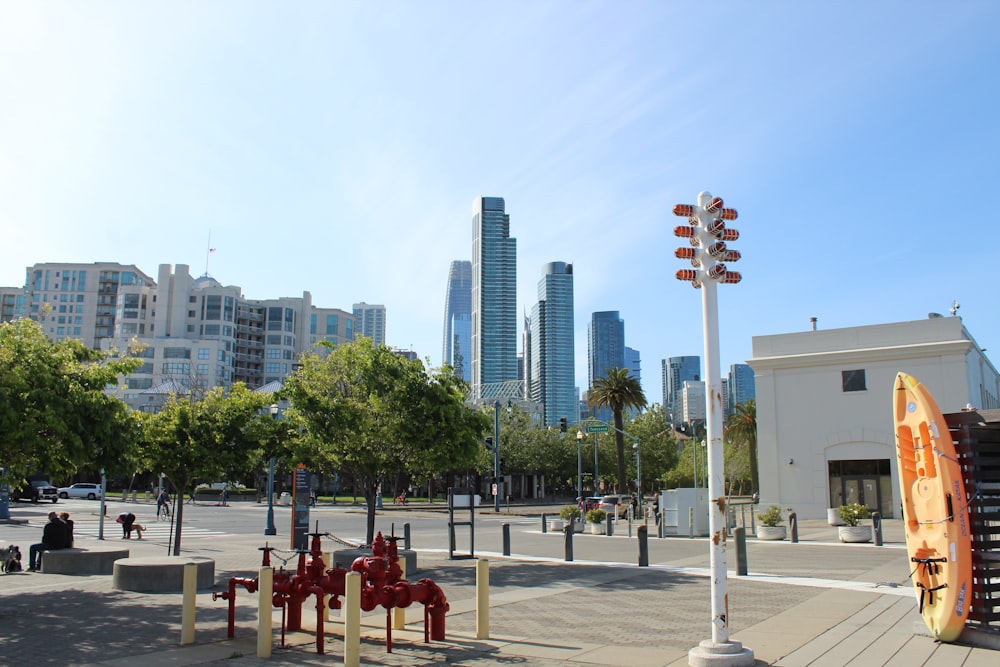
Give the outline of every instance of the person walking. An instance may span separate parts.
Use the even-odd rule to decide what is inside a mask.
[[[131,534],[134,529],[138,535],[138,539],[142,540],[142,530],[145,528],[140,524],[136,523],[136,516],[129,510],[118,515],[116,521],[122,525],[123,533],[122,539],[131,539]]]
[[[47,551],[64,549],[70,546],[69,528],[59,517],[56,512],[50,512],[48,516],[48,522],[43,529],[42,542],[31,545],[29,551],[29,566],[28,571],[38,571],[41,567],[42,554]]]

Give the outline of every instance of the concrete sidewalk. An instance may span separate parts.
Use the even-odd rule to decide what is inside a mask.
[[[393,631],[393,653],[385,651],[385,611],[363,614],[362,664],[491,666],[496,665],[652,666],[687,665],[687,650],[710,637],[708,541],[666,540],[672,554],[641,568],[632,564],[577,560],[569,564],[558,558],[524,554],[507,558],[495,553],[478,552],[490,565],[490,640],[476,640],[475,560],[449,560],[445,550],[418,549],[420,577],[430,577],[443,588],[450,604],[445,641],[423,644],[422,608],[408,609],[406,631]],[[968,646],[939,644],[924,634],[905,570],[905,551],[900,548],[902,526],[886,521],[886,548],[831,543],[831,528],[820,522],[800,523],[800,544],[752,542],[750,577],[728,577],[730,636],[754,651],[760,665],[994,665],[1000,657],[996,651]],[[213,601],[211,592],[198,593],[196,645],[179,647],[181,602],[178,594],[148,595],[112,590],[110,576],[68,576],[25,573],[1,576],[3,642],[0,646],[0,664],[20,664],[181,666],[186,665],[326,665],[343,663],[342,629],[336,617],[328,624],[324,655],[317,655],[313,634],[292,633],[280,647],[280,611],[274,615],[275,647],[272,659],[256,659],[256,596],[239,589],[236,640],[226,640],[226,601]],[[232,576],[254,576],[260,561],[260,536],[235,536],[220,545],[217,540],[188,540],[186,554],[216,559],[216,591]],[[113,545],[128,544],[133,556],[163,555],[163,544],[113,541]],[[579,554],[590,540],[618,539],[581,535]],[[305,622],[314,615],[310,602],[302,611]],[[7,541],[7,527],[0,527],[0,543]]]

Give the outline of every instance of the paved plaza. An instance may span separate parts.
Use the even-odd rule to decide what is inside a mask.
[[[392,653],[386,651],[384,610],[362,616],[361,664],[408,665],[645,666],[686,665],[688,650],[710,636],[709,544],[704,538],[650,538],[650,567],[636,565],[636,537],[576,535],[573,562],[564,561],[564,536],[541,532],[537,509],[522,508],[512,531],[512,555],[504,558],[497,549],[474,554],[490,563],[490,640],[476,640],[475,559],[450,559],[441,544],[414,544],[420,571],[410,579],[429,577],[442,587],[450,604],[444,641],[423,643],[422,606],[407,609],[407,630],[393,632]],[[754,650],[757,665],[996,665],[999,654],[987,648],[936,643],[923,632],[907,570],[900,522],[885,521],[885,546],[837,544],[835,530],[823,522],[803,521],[799,525],[800,543],[748,541],[749,576],[735,576],[735,543],[730,541],[728,590],[731,638]],[[271,659],[256,658],[256,597],[239,588],[236,639],[226,640],[226,601],[212,601],[212,591],[199,591],[195,645],[180,646],[181,595],[114,591],[109,575],[72,576],[38,573],[0,575],[0,665],[223,665],[227,666],[343,664],[342,626],[335,613],[328,624],[324,655],[317,655],[312,633],[290,633],[281,647],[279,610],[274,615],[275,648]],[[256,576],[263,536],[224,534],[203,528],[184,543],[184,555],[213,558],[218,592],[232,576]],[[26,560],[28,545],[38,539],[48,506],[27,512],[18,507],[15,516],[31,515],[28,525],[0,525],[0,545],[20,544]],[[132,556],[164,556],[165,542],[154,539],[120,541],[111,522],[106,546],[128,545]],[[77,546],[98,545],[93,518],[77,515]],[[428,514],[425,507],[394,511],[399,521]],[[309,601],[302,612],[305,625],[315,613]]]

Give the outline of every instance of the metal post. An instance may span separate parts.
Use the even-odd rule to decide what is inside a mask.
[[[410,523],[405,523],[403,526],[404,546],[404,549],[409,550],[411,549],[411,540]]]
[[[642,481],[641,470],[641,443],[637,440],[635,444],[636,452],[637,476],[637,496],[641,506],[643,498],[641,482]]]
[[[547,514],[543,513],[541,515],[541,524],[542,534],[547,533]]]
[[[594,496],[600,495],[599,490],[599,471],[598,448],[598,435],[595,431],[594,458],[594,466],[595,470],[594,477]]]
[[[98,540],[104,540],[104,520],[106,512],[105,495],[106,497],[106,472],[104,467],[100,468],[101,480],[101,492],[100,511],[98,533]]]
[[[503,555],[506,556],[510,556],[511,547],[510,546],[510,524],[505,522],[502,526],[502,533]]]
[[[609,512],[606,516],[606,536],[613,536],[613,517]]]
[[[874,538],[874,542],[875,546],[882,546],[883,544],[882,525],[880,512],[876,511],[871,513],[872,515]]]
[[[6,467],[0,467],[0,520],[10,520],[9,505],[9,488],[6,479]],[[103,492],[102,494],[102,505],[103,503]]]
[[[565,534],[564,541],[565,561],[570,562],[574,561],[573,554],[573,534],[575,530],[575,522],[571,521],[565,526],[564,531]]]
[[[793,543],[798,543],[798,533],[797,516],[795,512],[789,512],[788,519],[789,523],[790,537],[790,541]]]
[[[273,499],[274,491],[274,478],[275,458],[271,457],[269,462],[268,475],[267,501],[268,505],[266,521],[266,526],[264,531],[264,535],[276,535],[276,527],[274,521]]]
[[[579,502],[582,502],[584,497],[582,486],[582,443],[584,436],[582,430],[578,429],[577,437],[578,449],[578,486],[577,486]]]
[[[746,531],[745,527],[736,527],[733,532],[736,543],[737,561],[737,574],[740,576],[747,576],[748,572],[746,541]]]
[[[647,530],[647,526],[643,525],[638,527],[638,546],[639,552],[638,565],[641,567],[648,566],[648,551]]]
[[[500,497],[502,492],[500,478],[500,458],[499,454],[500,448],[500,440],[499,415],[500,403],[497,399],[494,403],[495,416],[494,427],[494,479],[496,486],[496,492],[494,496],[494,508],[496,513],[500,513]]]

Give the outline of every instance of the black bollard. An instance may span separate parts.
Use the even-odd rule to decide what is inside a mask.
[[[565,561],[569,562],[573,562],[573,544],[574,522],[568,522],[564,530],[565,532]]]
[[[788,516],[790,536],[790,541],[793,543],[798,543],[798,535],[797,516],[795,512],[789,512]]]
[[[639,559],[637,564],[641,567],[648,566],[648,552],[647,529],[646,525],[639,526],[637,531],[638,539]]]
[[[403,527],[404,545],[404,550],[411,550],[411,539],[410,524],[406,522]]]
[[[541,515],[541,522],[542,534],[547,533],[547,516],[544,512]]]
[[[510,524],[505,522],[502,526],[503,546],[503,556],[510,556],[511,547],[510,546]]]
[[[747,576],[748,572],[746,537],[746,529],[743,527],[738,527],[733,530],[736,543],[737,561],[737,574],[740,576]]]
[[[876,511],[871,513],[872,515],[874,538],[874,542],[875,546],[883,546],[882,525],[880,512]]]
[[[613,517],[609,512],[606,516],[606,536],[613,536]]]

